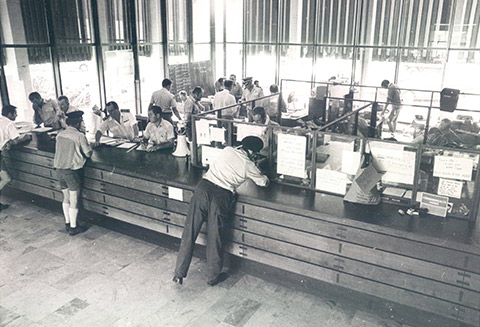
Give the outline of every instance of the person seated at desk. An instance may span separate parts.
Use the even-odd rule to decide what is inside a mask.
[[[51,127],[54,129],[62,129],[61,118],[61,112],[59,107],[56,101],[52,100],[44,100],[41,95],[37,92],[31,92],[28,97],[32,104],[32,108],[34,112],[33,122],[39,127],[43,123],[45,127]]]
[[[95,135],[95,144],[97,147],[100,143],[101,136],[106,134],[106,132],[110,132],[114,138],[122,138],[127,139],[131,141],[138,135],[138,127],[137,122],[134,116],[127,110],[122,110],[121,112],[117,103],[112,101],[106,104],[106,108],[108,115],[107,119],[101,124]]]
[[[151,152],[161,149],[165,149],[173,147],[175,138],[173,125],[165,119],[162,119],[162,109],[158,106],[152,106],[148,112],[149,122],[145,130],[144,135],[144,142],[148,142],[148,147],[147,145],[146,151]]]
[[[427,137],[426,143],[427,145],[451,147],[463,147],[462,142],[458,136],[451,128],[451,121],[446,118],[441,121],[440,126],[430,128]],[[423,141],[424,135],[422,134],[415,138],[412,143],[417,144],[421,144]]]
[[[200,102],[203,93],[203,89],[198,86],[193,89],[191,95],[187,99],[184,106],[186,126],[186,134],[189,140],[193,139],[192,138],[192,115],[197,114],[205,110],[205,108]]]
[[[265,109],[266,114],[269,116],[272,121],[278,122],[278,113],[279,103],[280,105],[280,111],[283,112],[287,112],[287,106],[285,102],[281,96],[274,96],[276,97],[271,97],[264,100],[263,102],[263,106]],[[272,84],[270,87],[270,94],[274,94],[279,92],[279,88],[276,84]]]
[[[264,107],[258,106],[252,110],[253,123],[261,125],[274,126],[279,126],[279,124],[271,120],[269,116],[266,113]],[[268,156],[268,147],[269,143],[268,132],[268,128],[264,127],[262,131],[261,135],[259,136],[262,140],[265,147],[258,153],[263,156]]]
[[[216,93],[213,100],[213,108],[218,109],[232,105],[236,104],[235,98],[230,92],[234,83],[230,80],[225,80],[224,85],[225,89]],[[231,119],[238,116],[238,107],[236,106],[228,109],[222,110],[221,115],[222,113],[222,118]]]
[[[2,109],[2,114],[0,117],[0,191],[11,181],[11,177],[9,176],[6,163],[4,157],[4,152],[10,149],[11,145],[13,145],[27,141],[32,139],[32,136],[29,134],[20,135],[14,123],[17,116],[17,111],[15,106],[11,105],[5,105]],[[0,211],[7,209],[9,205],[0,203]]]

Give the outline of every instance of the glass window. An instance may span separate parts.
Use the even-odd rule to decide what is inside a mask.
[[[398,77],[398,86],[406,88],[418,89],[439,90],[442,86],[442,81],[443,69],[447,53],[443,50],[419,49],[404,49],[400,51],[400,61]],[[422,101],[430,102],[430,94],[423,94],[424,99]],[[421,100],[417,98],[416,101]]]
[[[276,41],[277,37],[278,15],[278,0],[264,1],[246,0],[246,11],[251,14],[246,16],[246,40],[249,42],[260,42],[271,43]]]
[[[225,51],[226,47],[227,46],[222,43],[218,43],[216,44],[215,55],[215,62],[216,64],[215,77],[220,76],[226,76],[225,67]]]
[[[192,0],[193,8],[193,15],[192,19],[193,29],[193,43],[207,43],[211,41],[210,32],[210,0]]]
[[[401,1],[363,1],[359,6],[358,10],[360,14],[359,39],[359,44],[366,45],[376,45],[385,46],[396,45],[398,42],[398,34],[400,19],[400,11]],[[413,26],[404,30],[410,31]]]
[[[122,50],[120,49],[110,50],[109,47],[104,47],[103,50],[104,70],[106,93],[107,102],[110,101],[116,101],[119,105],[121,109],[130,109],[134,114],[135,110],[135,99],[134,80],[133,53],[131,47]]]
[[[453,32],[452,36],[451,47],[472,48],[478,47],[479,37],[478,38],[480,19],[480,5],[478,1],[460,0],[456,0]]]
[[[211,53],[210,44],[202,44],[200,45],[194,45],[194,61],[191,65],[191,84],[192,88],[196,86],[201,86],[204,91],[204,96],[210,95],[214,95],[214,79],[213,64],[211,58]]]
[[[305,46],[301,46],[285,45],[281,46],[280,69],[279,75],[280,79],[291,79],[306,80],[310,81],[312,78],[312,69],[313,47]]]
[[[315,71],[316,75],[314,80],[319,81],[328,81],[332,76],[336,76],[337,79],[343,82],[349,83],[351,78],[353,52],[353,48],[345,47],[317,47],[317,55]]]
[[[168,33],[168,40],[172,41],[187,42],[187,27],[186,20],[187,22],[186,13],[186,0],[167,0],[167,11]]]
[[[247,60],[246,75],[253,77],[253,81],[258,80],[260,85],[264,88],[269,85],[275,84],[276,60],[276,46],[268,45],[248,45],[247,48]]]
[[[244,25],[243,20],[243,0],[229,0],[225,1],[226,9],[226,42],[241,42],[243,39],[243,29]]]
[[[139,56],[140,77],[141,87],[141,97],[142,103],[141,114],[146,115],[151,96],[153,92],[162,88],[161,83],[164,78],[163,57],[162,44],[145,45],[145,47],[150,47],[149,55]]]
[[[76,44],[81,43],[93,43],[93,35],[91,23],[92,21],[91,14],[90,1],[84,0],[64,0],[62,1],[51,1],[54,30],[55,39],[57,43],[63,44],[68,43],[72,43]]]
[[[237,82],[241,83],[241,78],[244,77],[243,74],[242,64],[243,60],[243,49],[242,45],[238,44],[226,44],[226,75],[230,76],[230,74],[235,74],[237,78]]]
[[[450,50],[445,72],[445,79],[443,85],[445,87],[460,89],[460,91],[480,94],[480,88],[478,84],[478,77],[480,73],[480,51],[454,51]],[[478,108],[478,101],[476,105]]]
[[[283,22],[281,33],[281,41],[287,43],[313,43],[314,37],[315,5],[315,1],[311,0],[305,1],[285,1],[283,6],[281,6]]]
[[[137,37],[138,43],[151,43],[162,42],[161,8],[160,1],[154,0],[136,0],[136,15]]]
[[[44,0],[23,0],[19,1],[0,1],[0,13],[1,17],[0,21],[2,34],[2,42],[5,44],[45,44],[49,42],[47,25],[45,13],[45,4]]]
[[[62,93],[68,97],[71,104],[77,108],[86,112],[94,105],[102,106],[99,93],[99,87],[96,60],[95,59],[95,48],[88,46],[84,46],[82,47],[69,48],[71,52],[81,53],[84,55],[74,58],[77,60],[72,60],[72,56],[64,56],[60,58],[60,69],[62,84]],[[59,48],[64,54],[66,49]]]
[[[101,43],[130,43],[132,39],[130,25],[131,23],[130,18],[128,0],[97,0],[98,5],[99,21]]]
[[[56,99],[56,94],[53,73],[53,67],[50,58],[48,60],[36,61],[30,59],[34,57],[34,53],[40,53],[42,58],[46,58],[46,54],[50,53],[48,48],[33,48],[29,49],[23,48],[5,48],[5,57],[6,63],[4,67],[10,102],[18,107],[18,120],[24,120],[31,121],[33,117],[32,105],[28,99],[28,95],[35,90],[40,93],[44,99]]]
[[[211,60],[211,45],[209,44],[195,44],[193,50],[193,61],[197,62],[200,61],[206,61]]]
[[[226,21],[224,16],[224,12],[226,4],[226,1],[220,0],[215,0],[215,42],[223,42],[224,40],[224,30],[226,27],[225,25]]]
[[[356,1],[352,0],[343,1],[331,0],[320,0],[317,24],[317,42],[320,44],[353,44],[354,27],[355,17],[355,5]],[[308,26],[307,22],[312,22],[309,24],[313,24],[313,15],[312,8],[308,8],[311,9],[306,14],[310,15],[306,22],[304,18],[301,20],[302,28]],[[302,44],[309,37],[302,35]],[[389,19],[388,15],[385,19]]]
[[[357,56],[355,66],[355,82],[364,85],[376,86],[380,87],[381,82],[386,79],[392,81],[395,79],[396,55],[396,50],[389,48],[357,48]]]

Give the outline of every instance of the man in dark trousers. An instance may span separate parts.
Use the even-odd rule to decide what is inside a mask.
[[[191,262],[195,241],[200,231],[202,224],[207,220],[207,248],[208,284],[212,287],[224,279],[225,275],[221,273],[223,265],[223,246],[222,233],[235,201],[235,189],[248,179],[250,179],[259,186],[266,187],[269,181],[267,177],[260,172],[253,160],[253,155],[263,149],[263,141],[255,136],[247,136],[242,140],[242,144],[239,148],[228,147],[224,148],[217,159],[213,163],[197,187],[190,203],[176,264],[173,281],[180,284],[186,276]]]

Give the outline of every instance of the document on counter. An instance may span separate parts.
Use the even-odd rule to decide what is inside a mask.
[[[100,139],[100,144],[111,146],[117,146],[126,142],[128,142],[128,140],[122,139],[118,139],[105,136],[102,136]]]
[[[434,164],[433,177],[440,177],[450,179],[459,179],[464,180],[471,181],[472,177],[473,164],[473,160],[468,158],[462,158],[446,156],[442,156],[436,155],[435,157]]]
[[[136,145],[137,145],[137,143],[129,142],[125,142],[125,143],[118,145],[117,148],[121,148],[128,149]]]
[[[461,198],[461,194],[463,185],[463,182],[455,180],[451,180],[442,178],[439,178],[439,183],[437,193],[438,195],[442,195],[459,199]]]
[[[39,133],[48,132],[53,130],[53,128],[49,127],[41,127],[39,128],[34,128],[30,131],[32,132]]]
[[[388,187],[386,187],[382,194],[385,195],[387,195],[399,197],[403,197],[405,194],[407,190],[402,188]]]
[[[306,137],[302,136],[286,134],[278,134],[277,159],[277,174],[291,176],[302,178],[306,178]]]
[[[316,169],[316,181],[315,185],[316,189],[336,194],[345,195],[346,191],[347,181],[348,181],[347,174],[340,172],[332,170],[322,169]]]

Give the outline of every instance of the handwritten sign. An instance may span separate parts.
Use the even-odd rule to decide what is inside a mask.
[[[343,195],[345,195],[346,191],[347,181],[348,181],[347,174],[340,172],[331,170],[323,169],[316,169],[316,189],[327,192]]]
[[[438,189],[437,194],[455,198],[460,199],[463,185],[463,182],[459,181],[440,178],[439,181]]]
[[[342,167],[341,171],[348,174],[353,175],[355,175],[360,165],[361,158],[361,154],[360,152],[356,152],[345,150],[343,150],[342,157]]]
[[[222,149],[210,147],[208,146],[202,146],[202,165],[204,166],[211,165],[218,157]]]
[[[223,128],[219,128],[211,126],[210,127],[210,141],[225,143],[225,129]]]
[[[473,163],[472,159],[454,157],[444,156],[435,156],[433,176],[438,177],[471,181],[472,177]]]
[[[448,208],[448,197],[442,196],[437,195],[424,192],[421,199],[420,208],[425,208],[428,210],[428,214],[444,217],[446,217],[447,212]]]
[[[261,138],[265,132],[266,128],[267,127],[244,124],[235,124],[237,127],[237,138],[236,136],[237,141],[241,141],[247,136],[257,136]]]
[[[208,145],[210,144],[210,140],[209,121],[207,120],[202,119],[197,121],[196,122],[196,140],[198,145],[204,144]]]
[[[301,178],[305,178],[306,176],[305,168],[306,164],[306,136],[301,136],[285,134],[278,134],[277,161],[277,173]]]
[[[385,173],[382,177],[382,181],[386,183],[400,183],[413,185],[415,168],[416,152],[409,151],[405,151],[403,145],[393,144],[381,144],[381,146],[372,142],[371,145],[371,151],[374,159],[374,163],[377,168]]]

